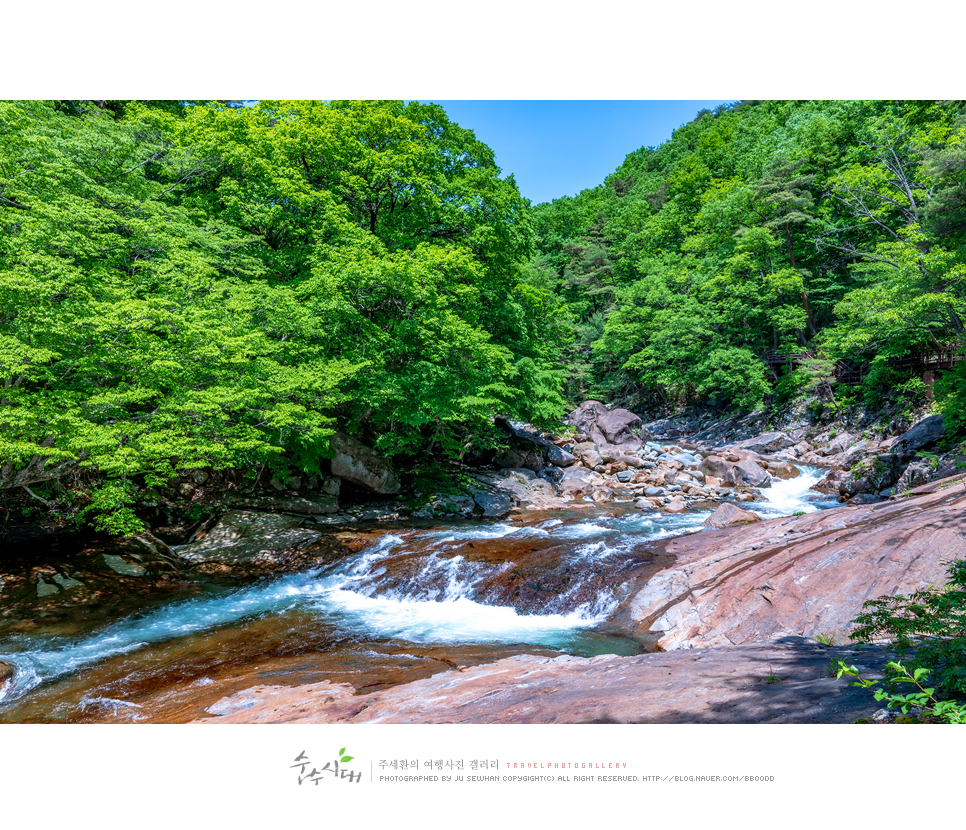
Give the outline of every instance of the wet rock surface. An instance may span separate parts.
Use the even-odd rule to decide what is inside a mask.
[[[747,643],[782,635],[835,635],[843,638],[866,600],[898,593],[908,593],[945,582],[948,560],[966,548],[966,489],[963,476],[921,487],[909,497],[875,505],[847,507],[676,538],[665,543],[663,551],[676,558],[673,566],[646,582],[615,618],[615,623],[664,649],[691,648]]]
[[[701,649],[627,657],[602,656],[597,658],[517,656],[489,664],[445,672],[414,682],[360,696],[351,685],[327,682],[295,687],[261,684],[215,702],[197,723],[756,723],[847,723],[869,714],[876,707],[871,693],[830,677],[830,667],[838,658],[860,667],[867,678],[880,677],[887,654],[880,648],[856,649],[828,647],[801,638],[786,638],[773,642],[706,650]]]
[[[184,588],[184,566],[169,547],[148,533],[134,537],[116,540],[75,540],[74,546],[65,542],[55,556],[48,550],[31,547],[7,550],[0,566],[0,634],[52,630],[68,634],[79,625],[88,625],[136,610],[147,600],[162,598]]]
[[[640,658],[592,658],[559,658],[532,646],[482,647],[351,642],[329,626],[308,628],[297,646],[267,621],[225,631],[221,649],[218,634],[151,647],[159,666],[147,671],[119,655],[75,681],[73,703],[63,686],[41,693],[31,720],[182,722],[209,714],[265,721],[252,687],[316,683],[342,719],[389,718],[390,722],[595,722],[783,722],[795,699],[819,722],[845,722],[851,710],[827,708],[831,678],[782,676],[798,659],[817,667],[816,644],[761,642],[789,635],[844,637],[865,599],[942,583],[950,550],[966,550],[965,491],[961,481],[935,482],[936,476],[953,472],[952,461],[915,460],[915,453],[935,445],[938,424],[921,421],[898,440],[859,431],[789,425],[766,431],[758,414],[713,423],[668,419],[646,425],[635,415],[591,400],[571,414],[575,435],[558,437],[510,424],[515,443],[502,469],[467,471],[471,483],[458,495],[435,498],[418,516],[459,515],[537,523],[551,511],[674,514],[717,509],[703,532],[574,566],[569,547],[536,539],[469,541],[426,559],[415,553],[388,560],[374,590],[442,595],[459,567],[477,568],[476,598],[527,613],[564,613],[597,600],[616,585],[631,594],[606,629],[676,653],[649,656],[674,661],[663,700],[655,665]],[[348,555],[370,548],[392,527],[379,522],[407,515],[398,502],[352,504],[338,478],[309,479],[279,474],[255,490],[226,492],[218,503],[228,505],[199,527],[174,527],[120,542],[88,544],[69,558],[5,560],[0,575],[0,631],[70,634],[162,600],[169,592],[188,597],[204,588],[187,577],[233,580],[330,567]],[[833,468],[815,489],[851,500],[852,507],[765,522],[736,504],[760,500],[761,489],[797,475],[799,463]],[[163,490],[194,501],[211,482],[205,471],[188,471]],[[353,449],[340,476],[349,483],[360,467],[379,478],[379,459]],[[296,718],[321,716],[294,691],[270,692],[277,702],[299,707]],[[757,684],[742,672],[765,659],[779,679]],[[392,478],[368,481],[360,472],[356,482],[375,492],[396,492]],[[386,694],[384,715],[357,700]],[[688,670],[707,701],[685,692]],[[438,715],[416,699],[421,692],[437,702]],[[603,691],[594,683],[603,672],[615,680]],[[455,668],[470,686],[438,674]],[[682,656],[713,646],[691,664]],[[0,664],[0,685],[10,681],[11,670]],[[745,677],[745,689],[731,686],[732,675]],[[184,660],[182,650],[193,642],[196,655]],[[506,697],[505,678],[520,697]],[[525,692],[530,676],[539,692]],[[503,715],[491,702],[506,701]]]
[[[416,644],[399,641],[357,642],[330,627],[296,613],[261,619],[151,645],[133,654],[116,655],[57,684],[36,690],[29,699],[16,701],[10,706],[0,707],[0,723],[183,723],[206,716],[208,707],[227,695],[237,694],[257,684],[345,683],[361,694],[408,683],[445,671],[456,670],[524,653],[553,657],[556,652],[531,646]]]

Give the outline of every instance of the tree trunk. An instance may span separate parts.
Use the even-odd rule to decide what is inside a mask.
[[[811,313],[807,293],[802,289],[801,294],[803,305],[806,315],[806,321],[810,332],[813,337],[818,333]]]

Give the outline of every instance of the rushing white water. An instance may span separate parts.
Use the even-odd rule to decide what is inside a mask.
[[[743,506],[757,513],[766,519],[797,513],[807,513],[838,504],[836,497],[825,496],[809,489],[825,476],[827,471],[819,467],[799,466],[800,475],[794,478],[784,480],[774,479],[770,487],[762,490],[763,500]]]
[[[366,597],[350,591],[336,590],[326,595],[319,607],[329,612],[339,611],[342,628],[363,634],[388,637],[420,643],[440,642],[451,643],[514,643],[525,642],[549,646],[564,645],[576,628],[588,628],[598,623],[598,619],[579,611],[566,615],[521,615],[512,608],[482,604],[463,596],[449,598],[444,601],[425,601],[385,596]]]
[[[387,533],[374,547],[353,556],[331,571],[293,574],[270,581],[263,580],[242,589],[183,600],[119,621],[81,638],[51,638],[17,635],[0,646],[0,660],[14,665],[15,677],[0,690],[0,703],[17,699],[42,682],[74,673],[98,662],[148,645],[260,617],[298,609],[358,638],[403,640],[415,643],[525,643],[572,650],[582,634],[607,619],[622,599],[621,585],[607,584],[604,574],[643,542],[700,530],[707,512],[672,515],[638,511],[621,516],[574,520],[550,519],[536,526],[477,522],[402,536]],[[539,547],[558,546],[567,565],[586,575],[562,590],[537,613],[521,613],[515,608],[483,602],[477,592],[480,585],[514,566],[514,561],[467,557],[461,546],[480,547],[510,537],[530,540]],[[762,501],[741,505],[767,518],[831,506],[829,500],[808,489],[825,474],[818,468],[804,467],[800,476],[764,488]],[[116,708],[127,703],[97,697],[86,700],[85,706]],[[394,568],[392,559],[421,556],[409,570]],[[579,602],[587,594],[586,585],[594,586],[593,599]]]

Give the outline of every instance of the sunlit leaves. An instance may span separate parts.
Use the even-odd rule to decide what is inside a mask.
[[[391,454],[458,453],[465,437],[489,428],[494,413],[548,422],[562,411],[555,360],[562,332],[554,317],[558,304],[547,289],[521,282],[532,241],[529,213],[511,178],[501,178],[492,151],[435,106],[400,102],[295,102],[266,102],[241,110],[216,103],[174,108],[127,103],[123,108],[56,107],[34,102],[0,105],[0,266],[0,448],[4,488],[64,472],[57,464],[73,462],[100,480],[87,511],[111,531],[132,530],[131,500],[142,482],[162,479],[177,467],[258,465],[282,458],[315,473],[336,421]]]

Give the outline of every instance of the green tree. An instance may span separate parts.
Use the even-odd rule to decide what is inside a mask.
[[[469,436],[496,442],[495,413],[547,423],[562,411],[557,351],[564,334],[550,290],[525,280],[532,239],[528,209],[511,178],[501,178],[490,150],[449,120],[440,107],[392,102],[266,102],[244,109],[216,103],[171,109],[128,102],[119,108],[26,102],[0,105],[0,380],[0,481],[3,487],[27,487],[77,471],[75,483],[98,525],[119,533],[139,526],[131,507],[137,488],[164,480],[177,468],[270,464],[282,458],[314,473],[335,425],[364,434],[390,455],[457,454]]]

